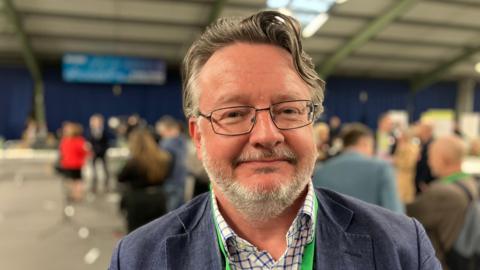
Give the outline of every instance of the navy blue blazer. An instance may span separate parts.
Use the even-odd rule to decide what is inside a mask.
[[[441,269],[441,265],[435,256],[432,246],[423,228],[417,220],[400,215],[362,201],[327,190],[317,189],[316,193],[319,203],[319,209],[317,219],[315,269],[357,269],[366,270],[370,269],[387,270]],[[217,244],[211,209],[211,196],[207,193],[199,196],[186,205],[136,230],[120,240],[112,256],[110,270],[164,269],[175,270],[185,269],[208,270],[224,268],[224,260]]]

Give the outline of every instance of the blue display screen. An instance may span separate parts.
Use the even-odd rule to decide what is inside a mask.
[[[64,80],[68,82],[102,83],[125,84],[164,84],[166,79],[166,65],[165,61],[157,59],[138,58],[121,56],[93,55],[77,53],[69,53],[63,55],[62,62],[62,75]]]

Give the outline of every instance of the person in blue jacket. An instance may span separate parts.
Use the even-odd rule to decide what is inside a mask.
[[[341,132],[341,136],[344,148],[342,153],[338,156],[331,159],[316,168],[313,178],[314,186],[327,188],[340,193],[355,197],[366,202],[372,203],[391,210],[395,212],[404,213],[404,207],[399,198],[394,171],[391,165],[381,159],[373,158],[374,146],[373,132],[363,124],[358,123],[354,123],[345,126]]]
[[[313,121],[322,111],[324,84],[315,71],[311,59],[302,49],[299,23],[290,17],[274,11],[263,11],[242,19],[224,18],[211,25],[191,47],[185,57],[183,67],[183,107],[188,120],[190,134],[211,181],[211,191],[199,196],[176,210],[136,230],[121,240],[113,253],[110,269],[370,269],[441,269],[430,242],[418,221],[331,191],[313,188],[311,177],[317,156],[312,125]]]

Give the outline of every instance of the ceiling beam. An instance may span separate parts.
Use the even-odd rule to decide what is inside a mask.
[[[431,48],[433,47],[449,49],[460,49],[464,48],[464,45],[460,44],[457,45],[452,43],[432,41],[424,41],[411,38],[411,39],[383,37],[378,37],[373,37],[370,41],[390,45],[401,45],[417,47],[426,47]],[[317,34],[312,38],[315,39],[322,40],[322,38],[326,38],[339,39],[343,41],[347,40],[351,37],[345,34],[331,33],[322,33]]]
[[[460,44],[456,45],[456,44],[437,41],[435,41],[415,40],[414,38],[409,39],[405,39],[380,37],[376,37],[371,39],[371,41],[387,44],[391,44],[408,46],[421,47],[435,48],[456,49],[460,49],[464,47],[464,45]]]
[[[3,7],[4,11],[12,25],[19,40],[21,45],[22,54],[28,69],[33,79],[34,83],[34,114],[37,121],[40,127],[44,128],[46,127],[45,122],[44,97],[43,94],[43,81],[40,67],[38,62],[33,51],[29,38],[26,33],[24,29],[19,15],[13,5],[11,0],[3,0]]]
[[[416,27],[423,26],[421,27],[441,28],[442,30],[446,30],[467,31],[478,32],[480,31],[480,27],[472,25],[461,24],[455,23],[433,22],[430,22],[416,19],[400,19],[395,23],[407,25],[412,27]]]
[[[216,0],[213,4],[213,6],[209,15],[208,24],[209,25],[218,19],[227,1],[228,0]]]
[[[376,18],[368,24],[348,41],[332,55],[324,61],[318,70],[319,74],[325,79],[333,72],[337,64],[350,55],[353,51],[361,46],[382,30],[386,26],[409,9],[414,4],[419,0],[399,0],[391,7],[381,14],[383,15]]]
[[[448,23],[436,21],[429,21],[416,19],[406,18],[400,18],[395,21],[396,24],[402,24],[407,26],[416,27],[420,26],[425,27],[438,28],[454,30],[467,31],[471,31],[476,32],[480,31],[480,27],[476,25],[461,23]],[[371,16],[344,12],[340,12],[333,10],[329,14],[334,18],[338,18],[354,20],[365,21],[371,21],[375,19],[375,17]]]
[[[440,79],[440,77],[450,70],[453,67],[459,63],[464,61],[468,59],[472,56],[480,51],[480,46],[477,47],[465,49],[462,53],[440,64],[428,72],[413,79],[410,85],[411,89],[416,92],[426,88],[427,87]]]
[[[94,43],[109,42],[116,43],[120,42],[130,44],[147,45],[163,47],[175,47],[177,48],[182,45],[184,41],[153,40],[151,39],[141,38],[117,37],[113,37],[108,35],[98,36],[90,36],[82,34],[56,34],[30,34],[29,36],[32,40],[34,44],[41,39],[49,39],[56,42],[64,40],[72,41],[89,42]]]
[[[106,22],[114,24],[115,23],[132,23],[144,25],[164,26],[192,28],[198,28],[200,29],[204,27],[204,25],[190,22],[182,22],[178,21],[176,22],[159,18],[154,20],[147,18],[133,18],[111,17],[105,16],[103,17],[95,15],[85,14],[63,14],[52,12],[41,11],[33,10],[26,10],[22,11],[22,15],[26,16],[49,17],[71,20],[73,19],[91,21]]]
[[[458,0],[454,1],[450,0],[424,0],[424,1],[432,3],[437,3],[446,4],[454,6],[461,6],[467,8],[476,8],[480,9],[480,3],[476,2],[477,3],[470,1],[464,1]]]
[[[29,70],[34,80],[42,80],[41,72],[39,66],[32,49],[30,41],[23,28],[20,18],[11,1],[12,0],[3,0],[4,4],[4,10],[7,17],[12,25],[16,35],[20,42],[27,67]]]
[[[410,56],[394,55],[376,54],[361,52],[356,52],[351,54],[349,58],[356,59],[375,60],[385,62],[406,62],[418,64],[430,64],[430,65],[438,63],[438,59],[434,58],[430,58]],[[322,50],[308,50],[309,55],[315,58],[318,57],[328,57],[328,51]]]
[[[267,7],[266,3],[260,4],[255,3],[251,3],[247,1],[242,1],[244,2],[231,2],[226,5],[230,8],[240,9],[244,9],[247,11],[255,10],[259,10],[267,8]],[[265,0],[264,2],[266,2]]]

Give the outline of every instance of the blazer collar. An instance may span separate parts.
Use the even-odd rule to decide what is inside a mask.
[[[197,206],[191,207],[197,209],[187,209],[179,213],[177,217],[184,227],[184,233],[180,234],[174,235],[166,239],[165,247],[166,249],[166,269],[203,269],[207,270],[214,269],[222,269],[224,265],[223,259],[217,243],[212,217],[210,196],[205,193]]]
[[[321,190],[316,190],[316,194],[319,204],[317,219],[315,257],[316,269],[374,269],[373,242],[370,235],[353,233],[347,231],[354,218],[354,212],[338,202],[333,200]],[[184,233],[171,236],[165,240],[166,256],[166,269],[224,269],[224,260],[217,243],[210,204],[211,197],[204,193],[203,197],[192,211],[185,210],[179,213],[177,217],[184,227]]]
[[[316,245],[315,269],[374,269],[373,242],[369,234],[365,234],[351,233],[347,231],[353,221],[354,215],[353,211],[338,202],[331,199],[324,191],[316,190],[317,198],[319,202],[319,208],[317,216]]]

